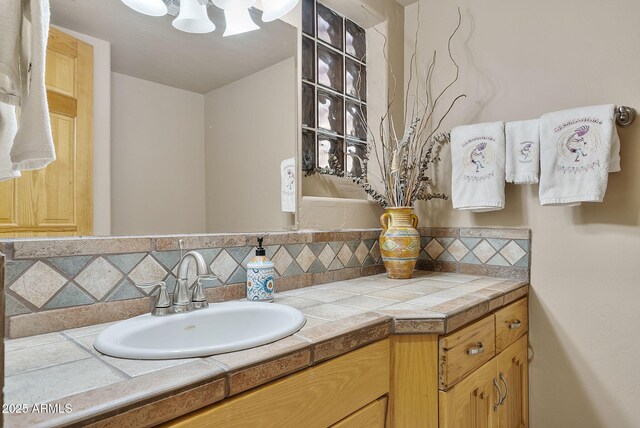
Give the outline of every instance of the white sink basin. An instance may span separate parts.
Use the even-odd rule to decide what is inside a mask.
[[[207,308],[185,313],[157,316],[147,314],[119,322],[107,328],[97,337],[94,346],[101,353],[116,357],[134,359],[167,359],[199,357],[241,350],[262,345],[287,337],[302,328],[306,321],[304,315],[297,309],[278,304],[253,302],[226,302],[211,305]]]

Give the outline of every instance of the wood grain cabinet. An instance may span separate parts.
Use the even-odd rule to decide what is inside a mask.
[[[440,338],[440,345],[439,426],[443,428],[523,428],[528,426],[528,368],[527,299],[525,298],[510,305],[460,330]],[[457,352],[458,358],[453,365],[449,359],[449,347],[450,343],[463,350]],[[479,368],[472,371],[467,369],[483,361],[488,361]],[[485,354],[483,359],[473,359],[481,354]],[[461,381],[460,373],[467,373]],[[451,380],[443,383],[442,379]],[[495,337],[490,336],[495,332]]]
[[[207,427],[229,427],[326,428],[334,425],[341,428],[352,427],[383,427],[386,414],[386,399],[378,400],[389,392],[389,359],[390,351],[389,338],[380,341],[322,363],[268,384],[230,398],[167,423],[165,426],[190,428]]]
[[[384,428],[528,428],[528,322],[527,301],[526,297],[442,337],[432,334],[396,335],[225,400],[165,424],[172,427],[227,427]]]

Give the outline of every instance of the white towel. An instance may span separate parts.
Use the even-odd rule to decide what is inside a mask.
[[[540,118],[541,160],[541,169],[539,195],[542,205],[576,206],[583,202],[601,202],[606,191],[609,171],[619,171],[619,146],[613,105],[602,105],[567,110],[546,114]]]
[[[529,184],[538,183],[539,179],[539,161],[540,151],[539,128],[539,119],[511,122],[506,123],[505,127],[506,141],[506,163],[505,167],[506,177],[506,181],[517,184]]]
[[[23,81],[21,77],[20,56],[20,46],[22,23],[22,12],[21,1],[16,0],[7,2],[0,7],[0,27],[2,31],[2,37],[0,37],[0,181],[19,177],[21,173],[13,170],[10,156],[10,152],[17,129],[15,105],[19,107]]]
[[[22,23],[22,12],[21,1],[17,0],[12,0],[8,2],[4,2],[0,8],[0,27],[2,30],[2,37],[0,37],[0,103],[9,104],[15,106],[19,106],[23,80],[21,77],[20,56],[20,46]]]
[[[18,130],[11,149],[11,161],[15,170],[30,170],[43,168],[55,159],[55,150],[51,130],[46,93],[45,80],[46,49],[50,17],[49,4],[48,0],[30,0],[30,8],[22,12],[29,12],[28,18],[30,18],[28,23],[23,22],[23,39],[25,35],[25,25],[28,33],[30,28],[30,43],[29,50],[30,66],[28,88],[28,95],[24,97],[24,88],[21,100],[21,111]]]
[[[17,127],[15,111],[15,107],[4,103],[0,102],[0,181],[3,181],[21,176],[20,172],[13,169],[9,154],[11,148],[11,144],[17,131]]]
[[[451,136],[452,171],[452,198],[453,208],[478,212],[499,210],[504,208],[505,164],[505,139],[504,122],[495,122],[474,125],[462,126],[452,129]]]

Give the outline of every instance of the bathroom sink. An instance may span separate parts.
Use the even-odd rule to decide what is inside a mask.
[[[99,334],[94,344],[95,349],[104,354],[115,357],[134,359],[169,359],[207,356],[246,349],[266,344],[291,335],[303,327],[306,321],[304,315],[297,309],[278,304],[254,302],[226,302],[215,304],[210,304],[209,308],[164,316],[143,315],[119,322],[107,328]]]

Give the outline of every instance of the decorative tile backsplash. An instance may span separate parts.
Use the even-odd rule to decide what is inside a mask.
[[[465,273],[481,275],[505,277],[524,280],[529,278],[531,238],[530,229],[493,229],[471,228],[420,228],[422,249],[419,256],[418,268],[423,269]]]
[[[169,247],[167,239],[177,241],[179,237],[150,238],[150,251],[119,254],[108,254],[122,247],[129,248],[126,242],[121,245],[102,239],[107,254],[70,255],[85,252],[80,239],[66,240],[69,245],[52,246],[50,253],[54,257],[45,257],[43,252],[36,248],[35,241],[7,241],[2,245],[7,254],[5,288],[7,299],[6,316],[11,316],[103,302],[110,302],[146,297],[145,293],[134,285],[163,279],[171,292],[175,286],[180,250],[156,251],[156,247]],[[278,278],[296,277],[380,265],[381,259],[377,238],[378,230],[343,233],[319,234],[301,232],[297,243],[266,245],[267,256],[273,261]],[[246,266],[255,253],[255,247],[238,243],[246,244],[255,235],[242,235],[242,239],[234,239],[229,247],[205,248],[198,245],[210,241],[203,235],[199,241],[193,235],[190,242],[185,239],[188,247],[201,253],[211,270],[219,279],[205,282],[205,289],[246,282]],[[87,239],[86,251],[99,251],[92,239]],[[189,274],[191,281],[195,280],[195,266],[191,264]],[[272,241],[281,242],[283,237],[275,233]],[[130,238],[114,238],[110,241],[125,240]],[[378,273],[381,269],[375,269],[370,273]],[[328,238],[336,238],[329,241],[320,241]]]
[[[0,242],[0,251],[5,254],[5,314],[8,319],[8,331],[12,331],[12,320],[25,325],[29,316],[52,314],[61,323],[67,310],[75,317],[79,309],[95,303],[114,309],[116,304],[149,297],[134,285],[163,279],[171,292],[175,286],[179,259],[178,240],[183,238],[186,250],[195,249],[202,254],[211,270],[219,279],[205,282],[209,299],[226,299],[242,298],[246,279],[246,265],[254,255],[256,234],[211,234],[178,236],[111,238],[73,238],[7,241]],[[277,275],[276,289],[282,291],[383,272],[378,240],[380,229],[325,232],[298,231],[265,234],[267,256],[274,262]],[[529,279],[530,231],[521,229],[420,228],[422,239],[418,268],[439,271],[456,272],[521,279]],[[94,322],[101,322],[146,311],[144,305],[128,305],[123,315],[103,316]],[[84,325],[91,321],[92,315],[85,312],[76,323],[62,322],[66,327]],[[192,282],[195,278],[195,267],[192,263],[188,274]],[[33,328],[28,328],[29,333],[12,332],[11,336],[32,334]],[[48,322],[50,318],[39,317],[32,322]]]

